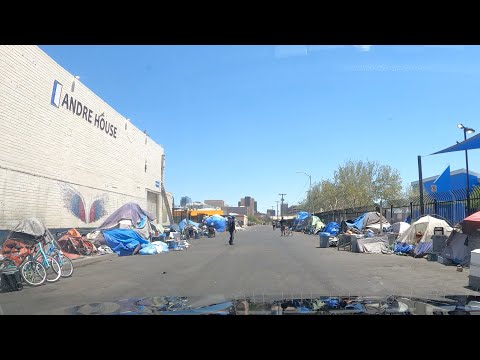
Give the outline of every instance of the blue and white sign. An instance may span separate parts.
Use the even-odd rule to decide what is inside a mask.
[[[155,181],[155,187],[159,188],[160,182],[159,181]]]

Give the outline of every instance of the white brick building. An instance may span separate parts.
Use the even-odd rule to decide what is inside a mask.
[[[127,120],[36,46],[0,46],[0,230],[7,230],[26,217],[37,217],[49,228],[96,227],[111,213],[126,202],[134,201],[155,214],[159,222],[165,222],[167,214],[162,214],[164,206],[160,193],[164,167],[164,149]]]

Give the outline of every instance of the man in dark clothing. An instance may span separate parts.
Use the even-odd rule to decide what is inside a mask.
[[[276,226],[275,221],[272,221],[273,231],[274,231]]]
[[[235,219],[233,216],[229,216],[228,218],[227,227],[230,234],[230,238],[229,243],[231,245],[233,245],[234,235],[235,230],[236,232],[235,225]]]
[[[285,226],[286,222],[283,218],[283,216],[280,221],[281,229],[281,236],[284,236],[285,234]]]

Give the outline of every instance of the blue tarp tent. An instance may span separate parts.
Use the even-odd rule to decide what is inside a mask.
[[[332,236],[336,236],[338,233],[340,229],[339,226],[339,224],[335,222],[331,222],[327,224],[323,232],[329,233]]]
[[[204,220],[206,225],[209,226],[213,226],[217,232],[224,232],[226,228],[226,219],[219,215],[213,215],[209,217],[208,217]]]
[[[294,230],[299,231],[303,230],[305,228],[306,224],[307,221],[310,215],[311,214],[307,212],[299,211],[296,218],[294,220],[293,224]]]
[[[132,255],[135,249],[139,245],[144,244],[148,244],[149,242],[140,236],[136,231],[129,229],[113,229],[111,230],[105,230],[102,232],[107,244],[117,255],[122,256]]]
[[[192,221],[192,220],[183,219],[178,225],[181,233],[186,226],[188,221],[189,226],[190,225],[196,226],[198,229],[200,226],[200,224]]]

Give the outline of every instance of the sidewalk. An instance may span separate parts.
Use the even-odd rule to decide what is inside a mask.
[[[118,255],[114,253],[113,254],[109,254],[92,256],[83,256],[79,258],[72,260],[74,267],[75,268],[82,267],[90,264],[99,262],[107,260],[113,260],[113,258],[118,257]]]

